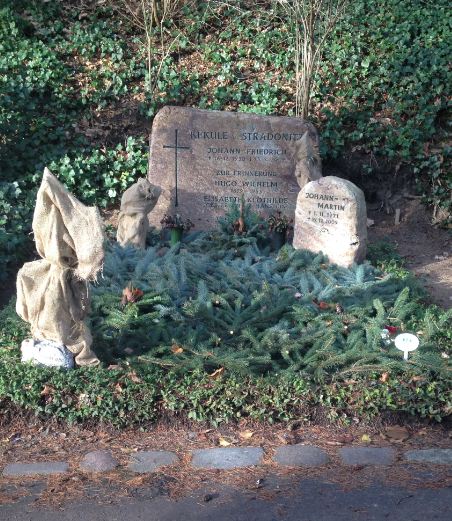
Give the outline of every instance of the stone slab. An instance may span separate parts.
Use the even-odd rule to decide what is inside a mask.
[[[327,176],[305,185],[298,195],[295,216],[293,247],[297,249],[305,249],[315,252],[323,252],[331,262],[342,266],[349,267],[354,263],[362,262],[365,258],[367,247],[367,217],[365,200],[363,192],[355,185],[349,181],[333,176]]]
[[[119,464],[117,460],[113,457],[109,451],[101,450],[97,451],[93,451],[86,454],[81,461],[79,466],[82,470],[90,472],[104,472],[112,470],[116,468]]]
[[[6,477],[20,477],[25,476],[46,475],[59,474],[67,472],[69,467],[68,463],[64,462],[55,462],[22,463],[15,463],[7,465],[4,469],[2,475]]]
[[[293,219],[299,187],[295,175],[295,164],[299,162],[297,144],[307,130],[314,144],[318,145],[318,137],[315,127],[310,123],[297,118],[254,115],[256,114],[202,110],[184,107],[167,106],[161,109],[154,119],[150,143],[149,182],[162,188],[162,193],[156,206],[149,216],[151,224],[160,228],[160,221],[165,213],[179,213],[184,219],[189,218],[195,225],[195,230],[209,229],[217,227],[217,218],[223,214],[233,200],[239,204],[242,194],[255,211],[265,216],[278,210]],[[176,163],[177,167],[177,207],[176,202]]]
[[[452,464],[452,449],[447,449],[431,448],[433,449],[411,450],[406,452],[404,456],[406,461],[423,463],[444,464]]]
[[[349,465],[389,465],[395,462],[395,451],[390,448],[359,447],[345,447],[340,449],[339,453],[344,464]]]
[[[174,464],[179,460],[175,453],[167,451],[141,451],[132,455],[128,465],[128,469],[134,472],[143,473],[153,472],[161,466]]]
[[[257,465],[260,463],[264,453],[262,448],[258,447],[228,447],[226,448],[221,448],[201,449],[192,451],[192,466],[199,468],[216,469],[230,469],[240,467],[245,467]]]
[[[307,445],[297,444],[295,445],[290,445],[278,447],[275,454],[274,459],[278,464],[286,466],[305,466],[309,467],[316,466],[320,466],[328,463],[329,459],[328,455],[321,449],[317,447]]]

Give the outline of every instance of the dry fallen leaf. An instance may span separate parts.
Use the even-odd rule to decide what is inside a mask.
[[[183,353],[184,349],[183,350],[182,346],[175,344],[174,343],[171,347],[171,351],[175,354],[179,354]]]
[[[44,385],[43,389],[40,394],[42,396],[46,396],[50,395],[54,392],[54,388],[52,386],[45,384],[47,385]]]
[[[367,434],[363,434],[361,437],[361,441],[365,443],[371,443],[371,439],[369,435]]]
[[[241,439],[247,440],[251,438],[254,434],[254,432],[252,431],[247,430],[245,431],[239,432],[239,435]]]
[[[224,367],[220,367],[220,368],[214,371],[213,373],[209,374],[210,379],[211,378],[215,378],[221,375],[224,371]]]
[[[124,305],[129,302],[129,303],[133,303],[139,300],[143,297],[143,291],[137,288],[133,288],[132,286],[127,286],[129,287],[124,288],[122,293],[122,297],[121,304]]]
[[[128,376],[132,382],[137,383],[141,383],[142,381],[137,375],[135,371],[128,373],[127,377]]]
[[[218,441],[218,444],[222,447],[227,447],[231,445],[231,442],[230,442],[225,439],[226,438],[220,437]]]
[[[380,378],[380,381],[383,383],[387,382],[388,378],[389,378],[389,374],[388,372],[384,372],[384,374],[383,372]]]
[[[394,443],[402,443],[410,437],[410,433],[406,427],[398,425],[394,426],[390,426],[385,429],[385,435],[388,440]]]

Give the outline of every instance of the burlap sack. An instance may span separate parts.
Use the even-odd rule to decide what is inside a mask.
[[[151,184],[148,179],[140,179],[125,191],[121,199],[121,204],[118,223],[117,238],[118,243],[123,246],[132,245],[138,248],[145,248],[146,237],[149,227],[148,214],[155,206],[161,193],[161,188]]]
[[[91,350],[92,338],[89,330],[83,321],[89,312],[89,281],[95,280],[97,274],[102,267],[104,255],[103,248],[104,237],[102,220],[96,208],[83,206],[49,171],[45,169],[41,185],[38,192],[33,221],[33,229],[37,250],[44,259],[25,264],[19,272],[17,279],[17,298],[16,311],[25,320],[31,324],[31,330],[34,340],[51,340],[65,345],[75,356],[75,360],[78,365],[95,365],[100,362]]]

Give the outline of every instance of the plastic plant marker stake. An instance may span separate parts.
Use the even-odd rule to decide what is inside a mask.
[[[397,336],[394,341],[396,348],[404,352],[404,359],[408,361],[408,353],[417,349],[419,345],[419,340],[414,334],[408,333],[402,333]]]

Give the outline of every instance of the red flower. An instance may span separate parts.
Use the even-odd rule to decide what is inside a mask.
[[[384,326],[386,327],[384,328],[388,330],[390,334],[394,334],[397,333],[398,329],[396,326],[392,326],[386,325],[388,326]]]

